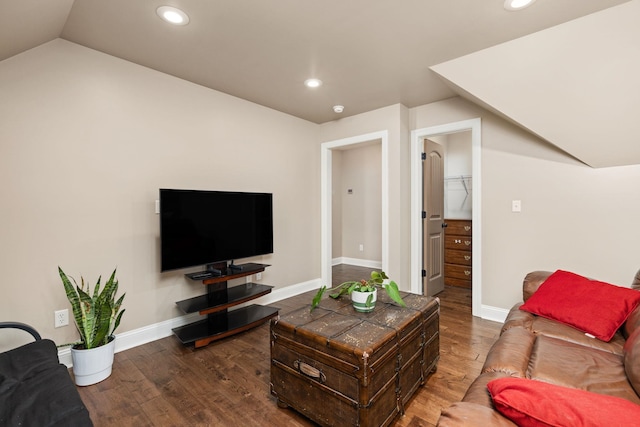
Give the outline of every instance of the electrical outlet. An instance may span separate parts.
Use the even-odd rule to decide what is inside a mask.
[[[512,200],[512,212],[518,213],[521,212],[522,207],[521,200]]]
[[[258,281],[262,280],[262,272],[259,272],[255,274],[256,281]]]
[[[68,309],[64,309],[62,310],[58,310],[54,312],[54,327],[57,328],[61,327],[66,326],[69,324],[69,314]]]
[[[359,245],[359,250],[362,251],[364,250],[364,245],[362,244]]]

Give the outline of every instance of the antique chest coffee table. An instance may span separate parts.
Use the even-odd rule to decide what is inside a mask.
[[[389,425],[398,414],[403,413],[405,404],[436,366],[439,358],[439,299],[412,294],[402,294],[407,308],[396,305],[383,293],[379,293],[374,312],[360,314],[354,310],[348,296],[336,300],[325,297],[314,311],[307,305],[286,315],[271,320],[271,391],[281,407],[291,407],[323,426],[349,426],[376,427]]]

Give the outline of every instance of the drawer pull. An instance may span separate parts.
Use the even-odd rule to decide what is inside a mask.
[[[471,230],[471,226],[464,226],[464,230],[466,231],[470,231]]]
[[[293,363],[295,368],[301,373],[309,377],[317,380],[321,383],[326,382],[326,378],[325,374],[318,369],[298,360]]]
[[[471,245],[471,241],[464,241],[464,244],[467,246]]]
[[[454,242],[454,243],[459,244],[463,242],[459,239],[455,239]]]
[[[464,258],[467,262],[468,261],[471,259],[471,256],[467,255],[465,255]]]
[[[466,270],[465,269],[464,274],[467,276],[471,275],[471,271]]]

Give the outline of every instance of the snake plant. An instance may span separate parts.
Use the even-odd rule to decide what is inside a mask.
[[[328,290],[336,290],[329,296],[335,299],[340,297],[341,295],[350,294],[354,291],[367,292],[372,292],[376,288],[381,288],[385,290],[391,299],[401,306],[407,307],[400,294],[397,284],[393,281],[389,281],[389,283],[384,283],[388,278],[384,271],[379,272],[375,270],[371,272],[369,280],[351,281],[344,282],[336,287]],[[314,297],[311,304],[311,312],[319,305],[324,292],[328,289],[323,285],[318,291]],[[372,295],[369,295],[366,304],[368,308],[372,302]]]
[[[119,287],[115,269],[101,291],[100,276],[91,295],[88,282],[85,289],[85,279],[81,277],[80,287],[72,277],[73,284],[60,267],[58,267],[60,276],[68,299],[71,304],[76,326],[80,335],[80,341],[71,344],[77,348],[90,349],[107,344],[120,323],[124,310],[120,310],[125,294],[121,295],[116,302],[115,298]]]

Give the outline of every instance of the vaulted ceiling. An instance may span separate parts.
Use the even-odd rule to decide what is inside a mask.
[[[617,111],[638,111],[638,91],[640,30],[633,28],[633,17],[640,16],[640,0],[537,0],[531,7],[514,13],[503,9],[504,0],[324,0],[318,3],[307,0],[144,0],[0,0],[0,61],[57,37],[317,123],[322,123],[398,103],[411,107],[438,101],[459,94],[491,110],[595,167],[640,163],[640,144],[629,144],[633,120]],[[156,7],[167,4],[181,8],[191,17],[187,26],[171,26],[157,17]],[[325,82],[319,89],[304,88],[303,81],[314,76]],[[343,114],[334,113],[332,105],[345,105]],[[616,155],[602,155],[603,150],[615,151]]]

